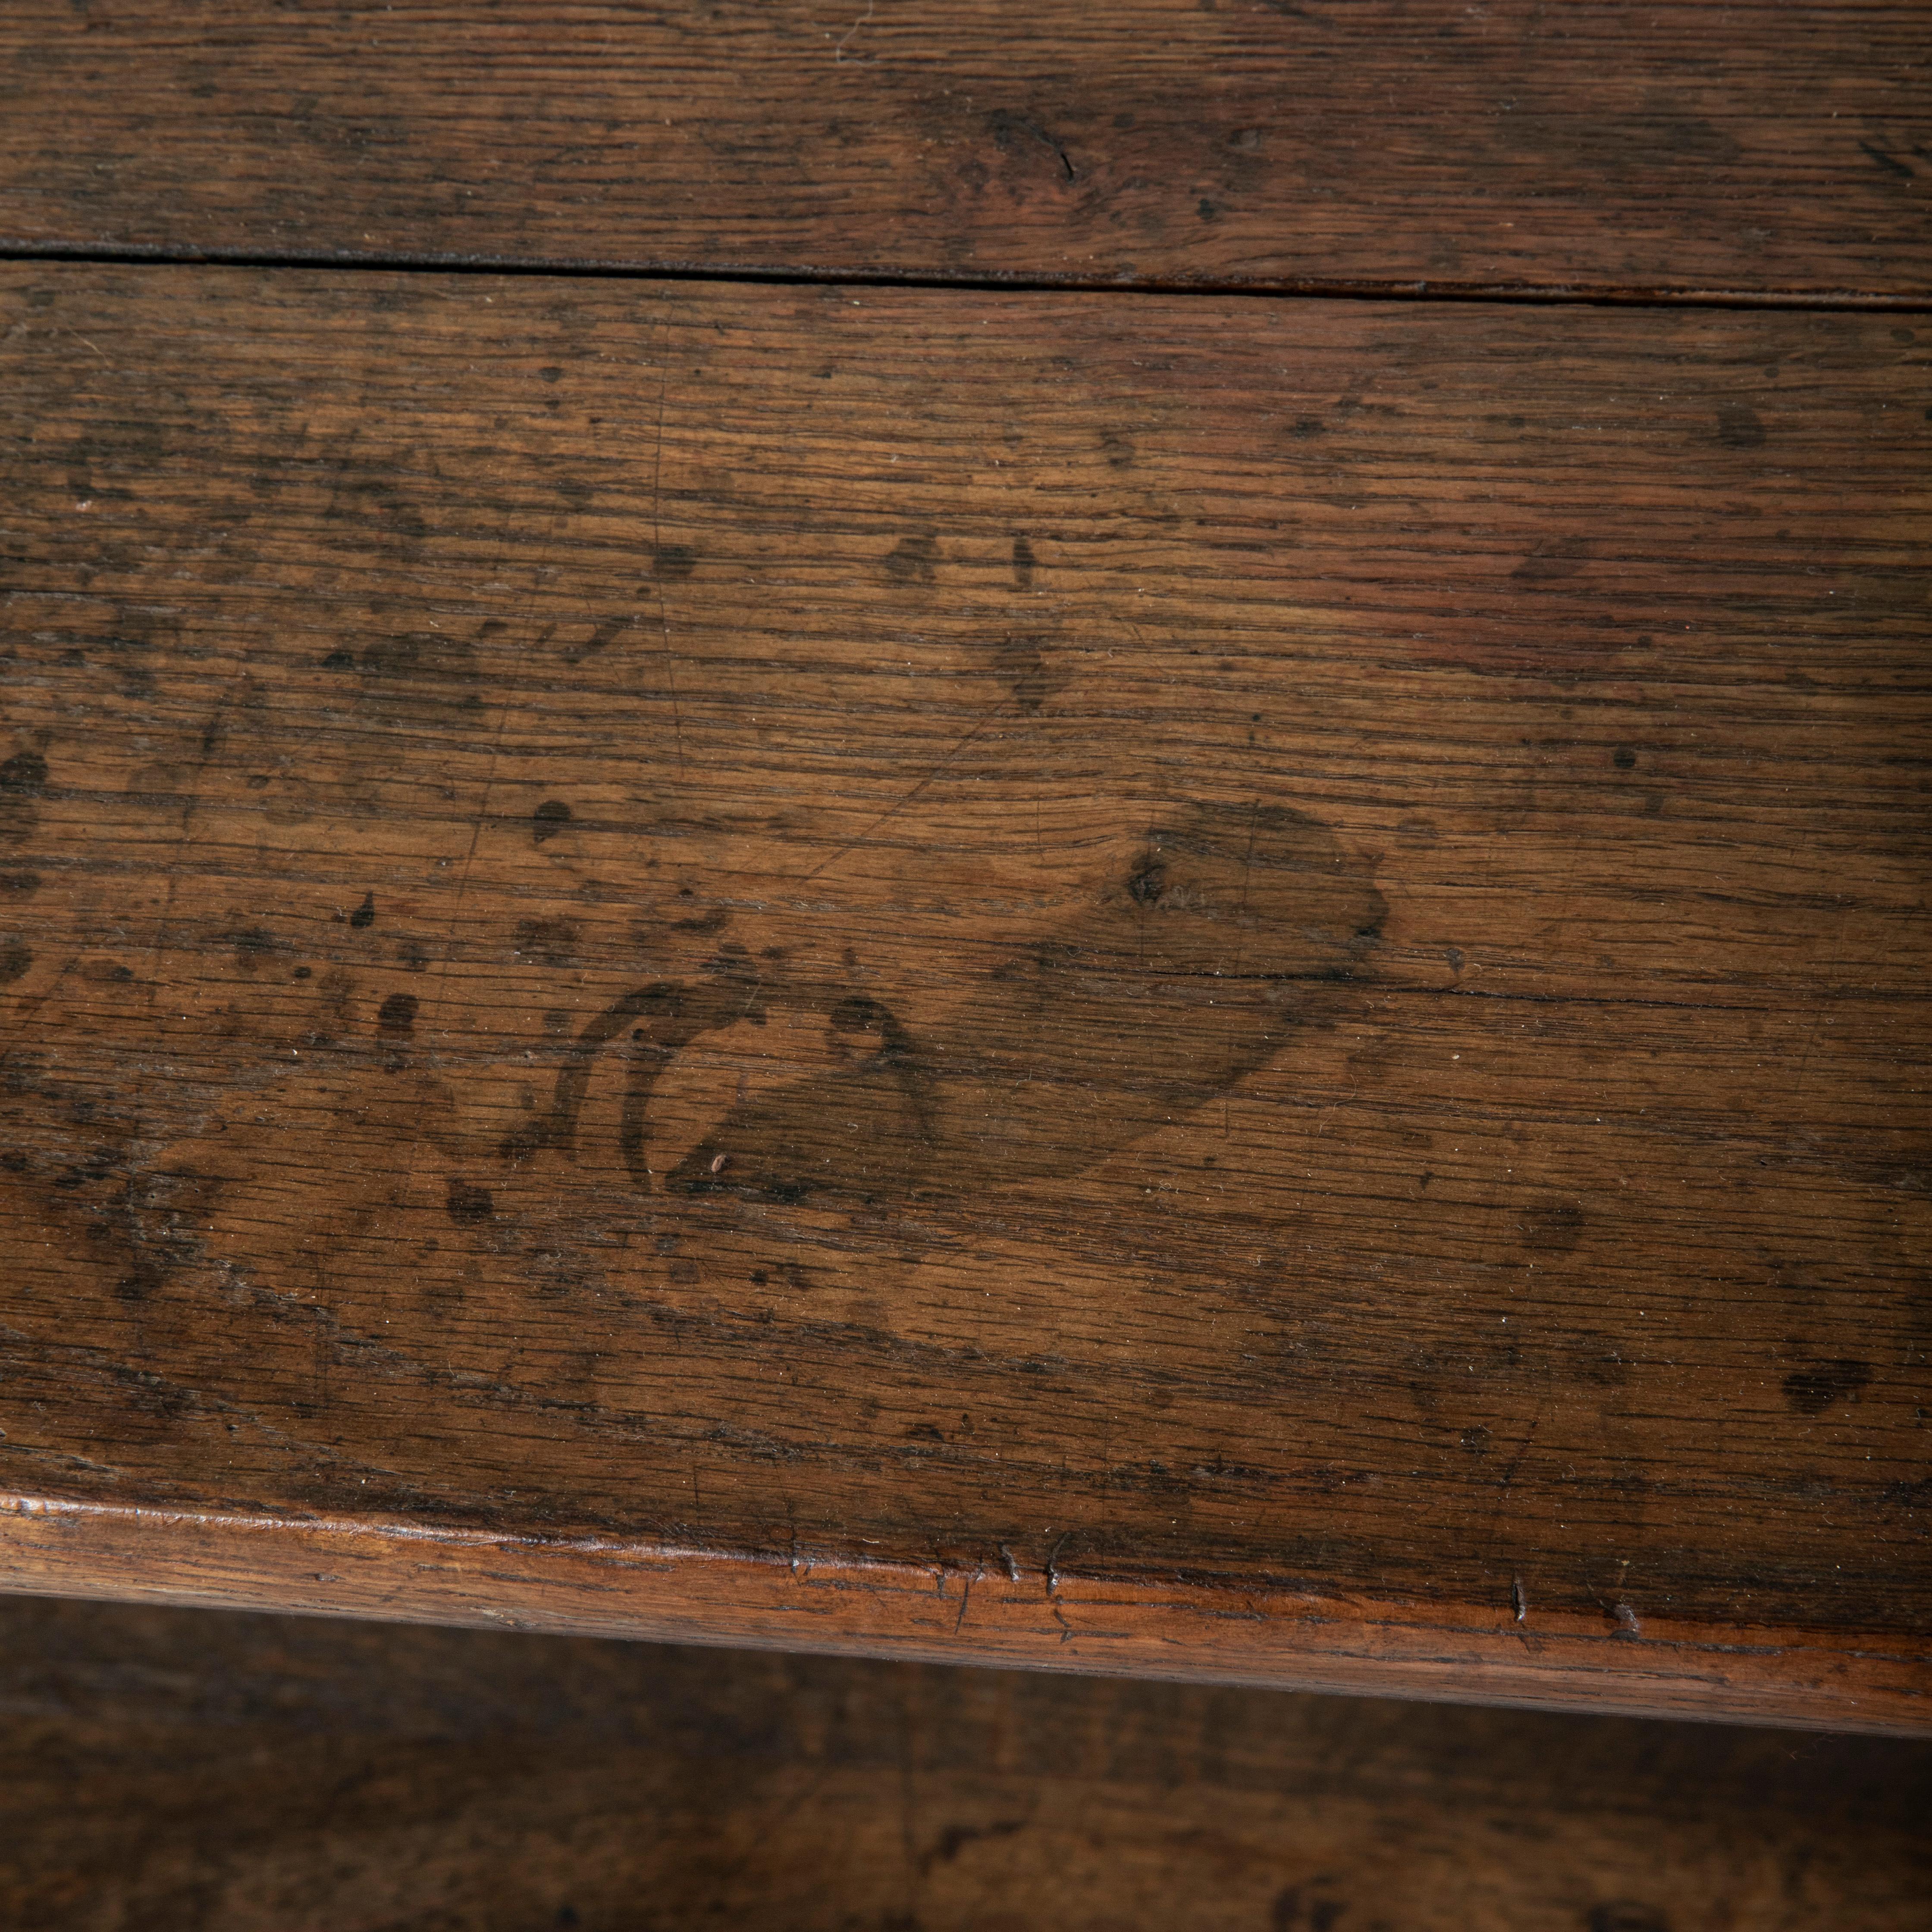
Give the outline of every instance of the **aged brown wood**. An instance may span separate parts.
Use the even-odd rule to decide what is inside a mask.
[[[16,0],[0,14],[0,244],[742,271],[1307,288],[1825,296],[1924,301],[1932,291],[1932,116],[1924,55],[1932,14],[1919,0],[1672,0],[1658,6],[1533,0],[730,0],[704,7],[382,3],[307,8],[224,0]]]
[[[118,1932],[133,1925],[223,1932],[372,1932],[398,1925],[635,1932],[712,1922],[858,1932],[1198,1928],[1244,1932],[1399,1926],[1417,1932],[1917,1932],[1932,1882],[1932,1755],[1927,1746],[1715,1727],[1450,1710],[1379,1702],[441,1631],[17,1601],[0,1607],[0,1912],[17,1932]]]
[[[6,273],[6,860],[4,1477],[6,1559],[16,1588],[249,1601],[1142,1670],[1906,1728],[1924,1725],[1926,1638],[1924,342],[1899,317],[1562,310],[20,265]]]
[[[0,1498],[5,1588],[23,1593],[280,1610],[606,1636],[689,1639],[719,1645],[1263,1685],[1447,1701],[1792,1724],[1829,1730],[1909,1734],[1924,1730],[1923,1642],[1864,1632],[1840,1634],[1619,1614],[1522,1610],[1488,1605],[1364,1600],[1328,1590],[1106,1578],[1018,1564],[933,1561],[923,1568],[797,1552],[760,1558],[614,1537],[566,1538],[261,1512],[248,1516]]]

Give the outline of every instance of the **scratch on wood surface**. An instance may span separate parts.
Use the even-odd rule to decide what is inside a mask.
[[[860,30],[871,23],[874,16],[877,0],[868,0],[866,13],[851,25],[834,44],[835,64],[844,64],[847,58],[845,50],[848,44]],[[855,55],[852,57],[855,62],[869,61],[872,56],[867,55]]]
[[[926,774],[890,808],[873,820],[864,830],[803,874],[800,882],[814,879],[868,840],[880,827],[909,806],[948,769],[1006,706],[1006,700],[998,700]]]
[[[1058,1555],[1070,1532],[1064,1532],[1054,1541],[1048,1552],[1043,1567],[1046,1590],[1050,1595],[1056,1593],[1059,1586]]]

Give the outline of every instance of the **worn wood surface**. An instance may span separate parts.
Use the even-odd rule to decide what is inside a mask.
[[[3,1480],[86,1510],[3,1520],[16,1587],[249,1596],[370,1523],[518,1539],[503,1606],[543,1621],[664,1630],[700,1586],[560,1554],[544,1586],[542,1538],[841,1567],[810,1642],[884,1642],[859,1564],[910,1566],[954,1594],[916,1642],[975,1654],[969,1579],[1004,1597],[986,1653],[1108,1668],[1108,1633],[1070,1628],[1064,1590],[1108,1590],[1147,1667],[1300,1678],[1400,1624],[1448,1694],[1487,1694],[1474,1665],[1525,1659],[1506,1694],[1887,1725],[1923,1723],[1927,1538],[1924,340],[1898,317],[1566,310],[18,266],[4,275],[6,620]],[[316,1560],[313,1599],[392,1615],[440,1613],[401,1544],[376,1599]],[[1538,1688],[1535,1645],[1590,1642],[1570,1689]]]
[[[16,1932],[390,1932],[403,1926],[454,1932],[639,1932],[710,1923],[837,1932],[1202,1928],[1201,1932],[1919,1932],[1932,1884],[1932,1751],[1927,1745],[1698,1726],[1442,1709],[1369,1702],[335,1623],[16,1601],[0,1606],[0,1911]]]
[[[313,8],[224,0],[16,0],[0,14],[0,243],[746,271],[1313,287],[1846,296],[1924,300],[1932,292],[1932,112],[1924,56],[1932,15],[1922,0],[1763,0],[1740,4],[1396,0],[731,0],[700,8],[360,4]]]

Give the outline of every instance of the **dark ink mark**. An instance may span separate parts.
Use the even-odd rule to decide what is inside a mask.
[[[541,380],[548,383],[556,383],[561,380],[563,372],[560,367],[551,366],[541,368],[538,372]]]
[[[1325,433],[1325,426],[1319,419],[1306,416],[1298,418],[1291,426],[1289,434],[1296,439],[1308,439]]]
[[[1040,143],[1058,157],[1068,181],[1077,178],[1075,169],[1064,145],[1036,123],[1007,110],[995,110],[988,116],[988,125],[997,146],[1004,152],[1012,152],[1015,133],[1023,133]]]
[[[916,1040],[874,1001],[878,1029],[862,1054],[837,1054],[835,1068],[742,1102],[710,1130],[664,1180],[668,1190],[778,1202],[829,1197],[866,1202],[950,1198],[986,1187],[1072,1175],[1214,1096],[1283,1049],[1305,1024],[1328,1024],[1318,988],[1349,980],[1376,942],[1386,909],[1364,873],[1314,820],[1283,808],[1188,803],[1150,830],[1139,858],[1109,881],[1063,938],[1021,944],[987,975],[980,994],[931,1038]],[[772,1006],[824,997],[829,1033],[861,1017],[849,992],[832,998],[790,986],[754,991]]]
[[[1578,1382],[1590,1386],[1605,1388],[1622,1386],[1628,1382],[1630,1370],[1616,1344],[1586,1338],[1574,1348],[1570,1360],[1571,1372]]]
[[[936,1864],[950,1863],[956,1860],[962,1850],[969,1844],[1010,1837],[1026,1829],[1024,1821],[997,1821],[985,1826],[952,1826],[943,1834],[936,1847],[921,1861],[922,1868],[928,1870]],[[972,1581],[969,1575],[966,1587],[970,1592]],[[964,1606],[962,1601],[962,1618]]]
[[[1597,1905],[1589,1910],[1585,1922],[1588,1932],[1671,1932],[1669,1919],[1660,1910],[1636,1901],[1620,1900]]]
[[[1123,433],[1109,430],[1102,432],[1100,440],[1104,458],[1109,466],[1121,470],[1133,466],[1137,452],[1132,440]]]
[[[1052,664],[1041,640],[1027,637],[1008,635],[994,648],[994,665],[1020,710],[1029,716],[1039,712],[1047,698],[1066,686],[1066,674]]]
[[[623,997],[586,1024],[557,1076],[552,1108],[532,1129],[506,1137],[500,1151],[503,1159],[520,1162],[547,1147],[574,1154],[578,1124],[597,1057],[607,1046],[628,1034],[633,1045],[620,1132],[620,1149],[637,1187],[648,1192],[650,1177],[646,1156],[646,1109],[656,1079],[678,1052],[706,1031],[729,1026],[751,1015],[756,1001],[741,990],[718,984],[682,986],[670,982],[658,982]]]
[[[450,1220],[460,1226],[477,1226],[489,1221],[494,1214],[494,1198],[488,1190],[452,1179],[447,1184],[446,1210]]]
[[[454,724],[473,727],[484,705],[479,689],[483,674],[476,664],[475,646],[469,641],[434,632],[377,638],[364,646],[358,669],[361,682],[357,698],[378,722],[398,727],[419,729]]]
[[[941,556],[937,538],[929,536],[903,538],[882,560],[882,568],[888,579],[896,583],[931,585],[936,580],[936,568]]]
[[[348,924],[355,930],[364,930],[373,924],[376,916],[373,892],[366,892],[363,900],[358,907],[348,916]]]
[[[556,968],[571,965],[581,934],[575,922],[566,919],[536,919],[519,921],[515,929],[514,950],[519,957],[533,958],[544,966]]]
[[[1861,140],[1857,144],[1862,152],[1882,169],[1895,176],[1908,180],[1916,178],[1916,171],[1910,166],[1868,142]]]
[[[1487,1455],[1491,1444],[1491,1432],[1483,1425],[1474,1425],[1462,1430],[1459,1439],[1460,1445],[1464,1450],[1478,1456]]]
[[[1333,1932],[1348,1907],[1343,1902],[1312,1892],[1309,1888],[1292,1886],[1283,1890],[1274,1900],[1271,1916],[1272,1932]],[[1324,1876],[1312,1882],[1314,1886],[1324,1886],[1334,1883],[1333,1879]]]
[[[166,1272],[161,1264],[146,1256],[137,1256],[129,1273],[116,1283],[115,1292],[118,1298],[136,1302],[146,1300],[166,1286]]]
[[[1785,1378],[1782,1388],[1787,1400],[1803,1414],[1820,1415],[1838,1401],[1854,1398],[1872,1382],[1872,1371],[1868,1363],[1854,1358],[1840,1358],[1814,1363],[1809,1368],[1793,1372]]]
[[[1211,200],[1204,196],[1197,202],[1197,212],[1201,218],[1210,220],[1216,218],[1220,211]]]
[[[560,1071],[548,1114],[502,1142],[502,1157],[521,1162],[548,1148],[572,1154],[598,1057],[616,1046],[627,1068],[618,1142],[635,1186],[650,1191],[647,1118],[657,1081],[700,1034],[788,1011],[822,1020],[830,1068],[737,1103],[660,1180],[667,1192],[783,1204],[827,1197],[866,1203],[938,1198],[1076,1173],[1211,1098],[1272,1058],[1306,1026],[1334,1024],[1330,987],[1351,980],[1378,940],[1386,908],[1366,873],[1312,818],[1282,808],[1186,803],[1151,828],[1132,866],[1115,874],[1063,938],[1017,943],[971,1000],[930,1040],[915,1040],[887,1006],[846,986],[764,983],[748,956],[721,954],[705,983],[660,982],[626,995],[584,1027]]]
[[[0,839],[17,843],[28,839],[39,823],[38,808],[34,802],[42,795],[47,780],[48,769],[46,760],[37,752],[25,751],[0,764]]]
[[[1763,445],[1766,433],[1761,419],[1754,410],[1743,405],[1728,404],[1720,406],[1718,412],[1718,440],[1725,447],[1742,449],[1756,448]]]
[[[1573,1251],[1579,1244],[1586,1216],[1580,1201],[1552,1198],[1534,1204],[1525,1211],[1522,1223],[1524,1246],[1533,1251],[1564,1255]]]
[[[398,950],[398,956],[408,971],[416,972],[426,970],[430,958],[430,954],[418,940],[406,940],[401,943]]]
[[[356,668],[356,661],[353,653],[347,650],[338,649],[326,654],[321,661],[322,668],[333,670],[350,670]]]
[[[34,957],[32,950],[24,944],[17,940],[10,940],[0,946],[0,985],[9,984],[22,976],[31,967]]]
[[[266,958],[286,950],[277,938],[264,928],[253,927],[234,932],[226,936],[235,952],[237,965],[244,971],[252,972]]]
[[[1634,768],[1637,762],[1636,754],[1634,749],[1627,746],[1617,747],[1613,754],[1613,764],[1618,770],[1628,770]]]
[[[660,543],[653,547],[651,574],[654,580],[662,582],[682,581],[693,574],[698,554],[692,545]]]
[[[1546,539],[1538,543],[1511,573],[1513,579],[1528,584],[1565,579],[1576,574],[1592,554],[1589,539],[1578,536]]]
[[[531,814],[533,842],[539,847],[571,823],[573,815],[571,806],[565,802],[553,800],[540,803]]]
[[[766,994],[769,1003],[791,1010],[824,1012],[829,1031],[864,1043],[867,1050],[856,1053],[844,1042],[837,1049],[838,1070],[826,1078],[824,1102],[866,1122],[876,1138],[851,1153],[829,1173],[823,1159],[815,1161],[808,1142],[818,1124],[793,1119],[781,1103],[776,1114],[755,1102],[739,1107],[689,1151],[664,1179],[668,1192],[688,1196],[725,1192],[743,1198],[791,1203],[827,1190],[870,1200],[903,1191],[915,1153],[932,1140],[927,1078],[906,1032],[890,1010],[877,1000],[826,988],[791,987]]]
[[[1036,565],[1035,555],[1028,539],[1022,536],[1016,536],[1012,542],[1012,565],[1016,586],[1022,591],[1028,590],[1032,586]]]
[[[389,995],[382,1003],[378,1015],[378,1033],[386,1036],[406,1037],[412,1033],[418,1010],[418,1001],[416,997],[403,992]]]
[[[672,931],[709,934],[720,932],[728,923],[729,916],[723,909],[714,908],[700,916],[672,922]]]
[[[564,648],[560,653],[564,662],[574,666],[604,650],[638,621],[633,615],[608,619],[596,626],[587,639],[580,644]],[[547,640],[556,627],[552,626],[543,634]]]
[[[312,976],[312,969],[307,965],[296,967],[291,975],[293,979],[298,981],[309,980]]]
[[[40,875],[31,872],[0,874],[0,892],[10,896],[26,896],[38,892],[44,881]]]

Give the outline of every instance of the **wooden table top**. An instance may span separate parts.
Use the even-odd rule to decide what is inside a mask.
[[[1921,304],[1932,293],[1932,123],[1925,95],[1924,0],[1664,0],[1640,11],[1610,0],[716,0],[700,8],[639,8],[617,0],[273,5],[264,0],[12,0],[0,27],[0,240],[39,250],[492,263],[844,279],[854,275],[1312,291]]]
[[[12,8],[0,25],[4,740],[0,745],[0,1580],[6,1588],[1903,1731],[1928,1726],[1927,926],[1928,346],[1923,8],[1412,8],[1137,4],[890,8],[832,24],[790,4],[640,22],[614,9]]]

